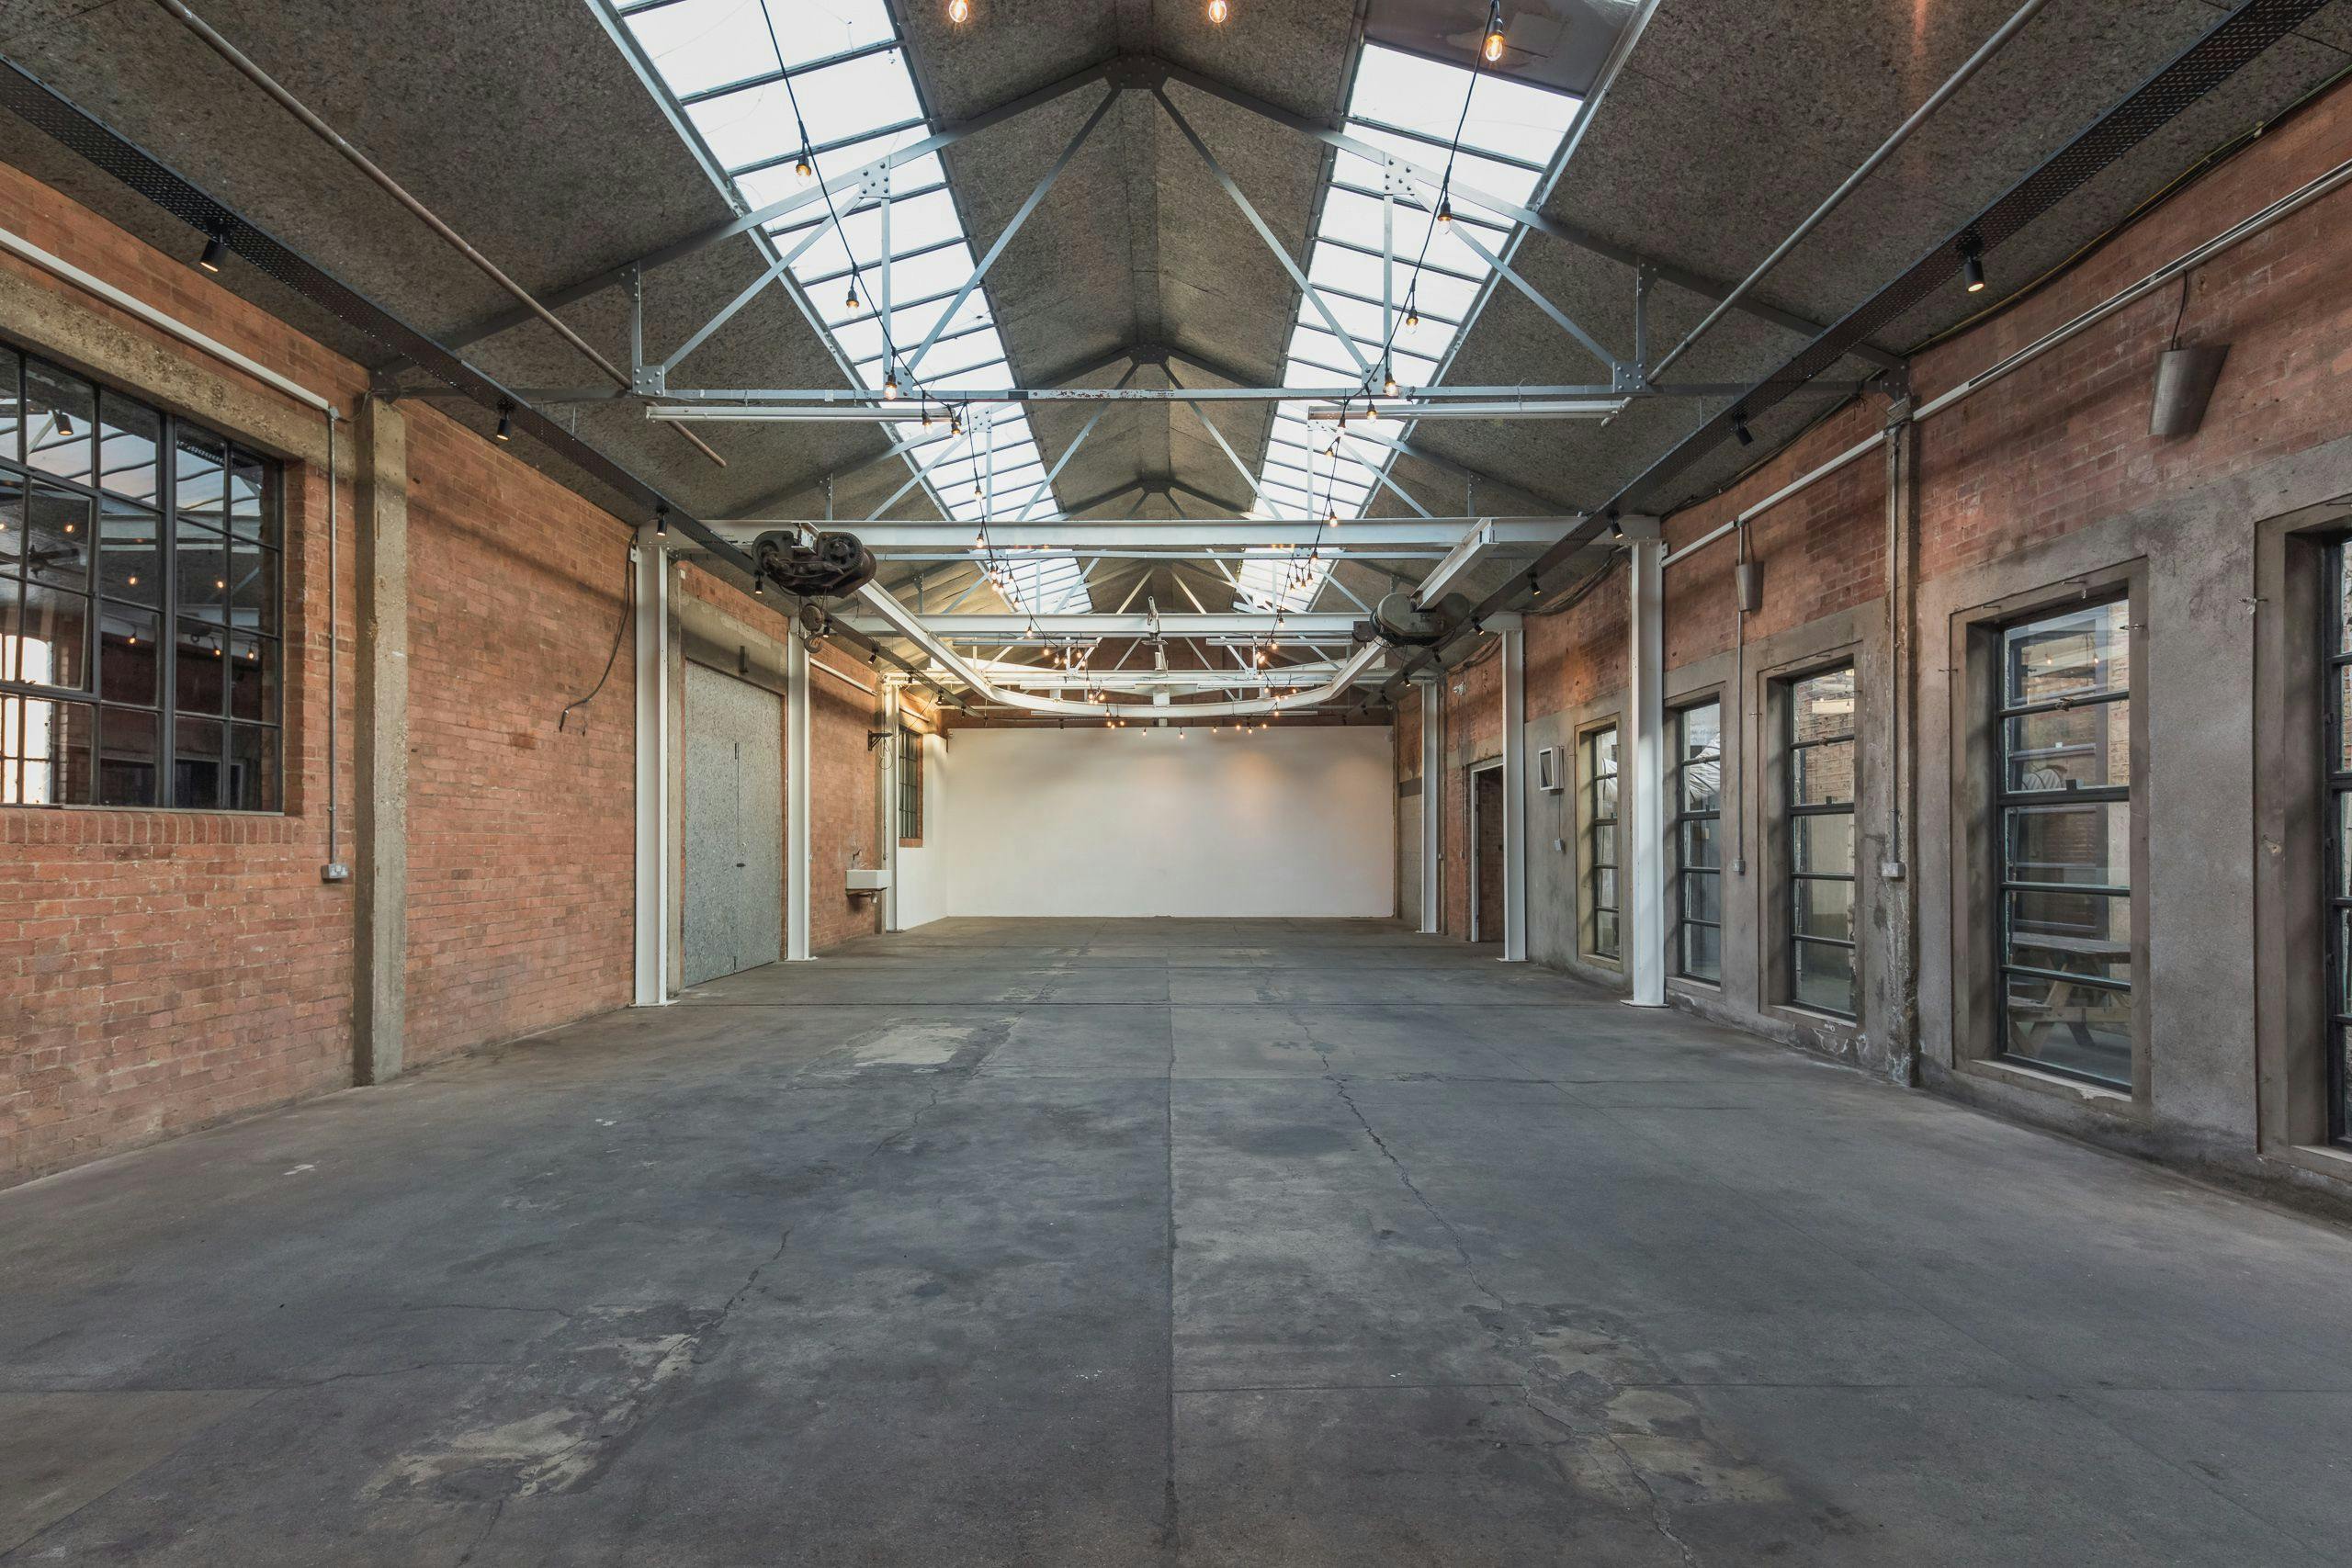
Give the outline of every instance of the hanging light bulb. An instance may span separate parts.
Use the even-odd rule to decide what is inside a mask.
[[[805,185],[814,180],[815,173],[810,150],[805,145],[795,162],[795,174],[799,182]]]
[[[1449,226],[1453,219],[1449,197],[1442,197],[1435,217],[1438,224],[1442,227]]]
[[[968,22],[970,15],[969,0],[951,0],[946,12],[951,22],[959,25]]]
[[[1208,17],[1212,25],[1222,26],[1227,20],[1229,15],[1229,6],[1227,0],[1211,0],[1207,9]]]
[[[854,311],[861,308],[855,280],[853,278],[845,293],[844,303],[847,310]]]
[[[1405,321],[1405,328],[1408,333],[1417,332],[1421,322],[1415,304],[1408,299],[1408,310]]]
[[[1500,4],[1491,7],[1482,51],[1483,59],[1490,64],[1501,62],[1506,44],[1502,25]]]
[[[883,399],[887,401],[896,400],[899,394],[899,389],[894,373],[887,375],[882,392]]]
[[[1397,396],[1399,389],[1393,371],[1393,366],[1385,370],[1383,385],[1384,395],[1392,399]]]

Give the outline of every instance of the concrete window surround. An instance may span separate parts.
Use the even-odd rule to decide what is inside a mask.
[[[1622,800],[1616,817],[1611,819],[1616,830],[1614,870],[1617,875],[1620,956],[1612,957],[1597,952],[1592,904],[1588,895],[1594,868],[1591,833],[1594,823],[1590,745],[1597,735],[1615,730],[1620,745],[1619,787],[1623,787],[1622,749],[1623,731],[1621,712],[1613,707],[1604,715],[1579,718],[1571,728],[1576,788],[1570,818],[1571,828],[1566,882],[1575,960],[1612,976],[1622,976],[1623,889],[1628,870]]]
[[[1812,675],[1859,665],[1860,643],[1850,642],[1791,658],[1755,671],[1743,714],[1753,717],[1742,728],[1756,739],[1752,781],[1757,807],[1747,861],[1748,873],[1758,880],[1756,962],[1760,1001],[1793,1027],[1854,1033],[1862,1028],[1861,1021],[1799,1005],[1793,1000],[1790,967],[1792,899],[1787,734],[1793,685]],[[1862,764],[1864,726],[1873,714],[1873,695],[1857,682],[1855,728],[1858,768]],[[1861,792],[1858,786],[1854,802],[1857,918],[1864,908],[1860,895],[1867,847],[1860,835]],[[1859,942],[1855,950],[1857,1004],[1868,981],[1864,952]]]
[[[1747,754],[1727,733],[1737,722],[1727,711],[1726,688],[1722,682],[1686,687],[1675,682],[1676,672],[1670,672],[1665,718],[1668,756],[1661,790],[1665,849],[1664,895],[1668,937],[1667,982],[1669,992],[1679,990],[1704,995],[1721,992],[1722,982],[1684,973],[1682,942],[1681,771],[1684,716],[1713,703],[1719,711],[1719,839],[1725,837],[1748,792],[1736,784]],[[1719,855],[1718,919],[1724,919],[1733,873],[1726,850]],[[1728,945],[1727,928],[1718,924],[1718,945]],[[1725,960],[1719,952],[1719,974]]]

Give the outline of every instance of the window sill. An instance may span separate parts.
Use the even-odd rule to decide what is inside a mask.
[[[1711,981],[1696,976],[1675,975],[1667,977],[1669,987],[1688,988],[1720,995],[1723,988],[1720,981]]]
[[[1769,1005],[1769,1011],[1808,1026],[1826,1028],[1850,1034],[1860,1034],[1861,1028],[1860,1021],[1856,1016],[1832,1012],[1789,1002],[1776,1002]]]
[[[902,838],[898,840],[899,848],[905,849],[909,848],[919,849],[923,847],[924,841],[922,838]]]
[[[299,814],[283,810],[245,810],[214,807],[191,807],[69,802],[53,804],[7,803],[0,806],[0,811],[28,812],[104,813],[230,818],[243,820],[285,819]]]
[[[2272,1147],[2263,1151],[2263,1158],[2301,1168],[2339,1181],[2352,1183],[2352,1148],[2337,1145],[2295,1145]]]
[[[2119,1117],[2139,1117],[2144,1111],[2133,1092],[2036,1068],[2002,1058],[1970,1058],[1960,1064],[1962,1071],[1980,1077],[2075,1102],[2097,1113]]]

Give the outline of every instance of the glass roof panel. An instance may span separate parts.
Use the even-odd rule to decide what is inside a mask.
[[[931,130],[886,0],[669,0],[624,11],[628,26],[674,98],[714,93],[684,111],[749,208],[768,206],[808,187],[793,166],[807,151],[818,179],[831,180],[922,140]],[[862,384],[876,387],[891,371],[886,354],[908,355],[937,328],[941,334],[916,371],[897,376],[909,398],[993,389],[1014,382],[984,288],[976,287],[942,328],[952,298],[972,276],[975,261],[937,154],[929,152],[892,170],[890,310],[887,339],[880,312],[881,212],[850,189],[801,205],[772,225],[772,242],[784,254],[810,241],[791,264],[835,349]],[[999,502],[1009,485],[1024,502],[1046,470],[1024,414],[1016,405],[992,416]],[[962,499],[987,468],[966,450],[931,471],[932,498],[956,517],[975,516],[981,502]],[[944,428],[908,459],[916,465],[940,455]],[[1036,514],[1061,515],[1047,493]],[[901,443],[920,434],[920,428],[890,433]],[[1074,563],[1054,570],[1074,580]]]

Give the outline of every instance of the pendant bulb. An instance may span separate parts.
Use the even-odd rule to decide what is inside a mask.
[[[952,23],[962,25],[969,20],[971,10],[969,0],[951,0],[947,9],[948,17]]]
[[[805,185],[814,180],[815,172],[810,151],[805,145],[795,163],[795,174],[799,182]]]
[[[1208,19],[1213,26],[1221,26],[1227,21],[1229,15],[1229,7],[1227,0],[1210,0],[1207,9]]]

